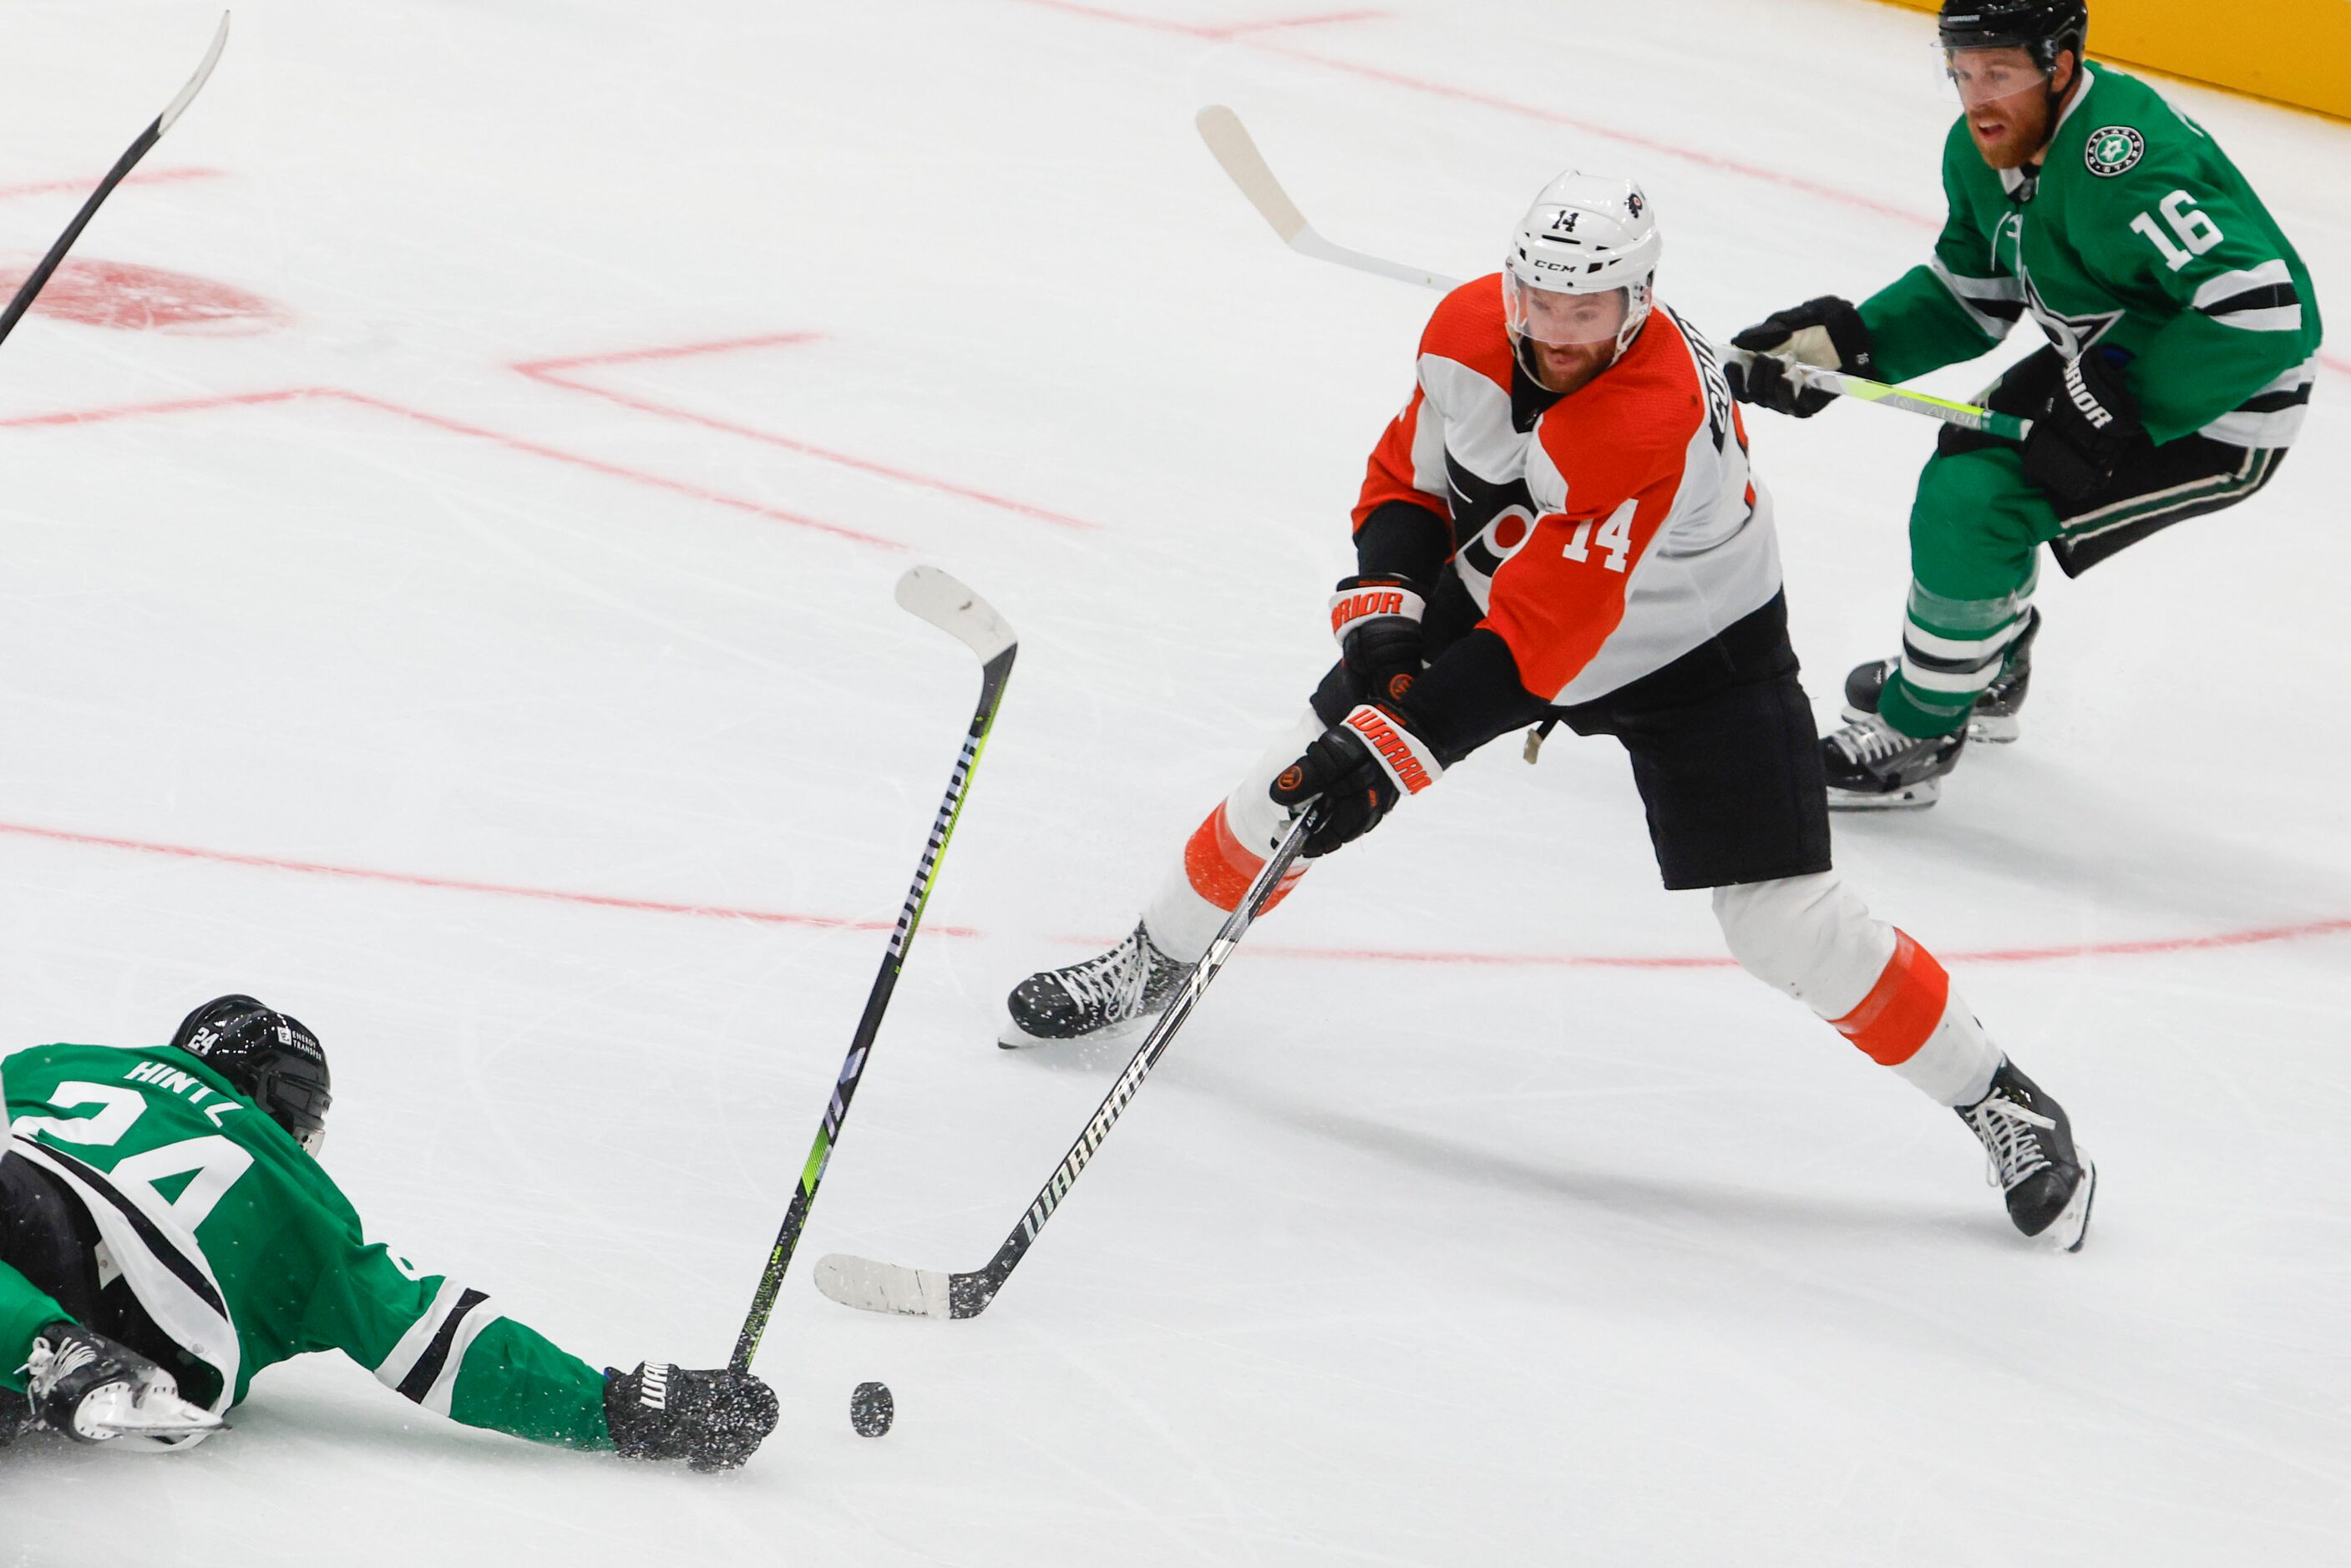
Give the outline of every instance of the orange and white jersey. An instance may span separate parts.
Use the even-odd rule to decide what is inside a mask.
[[[1588,385],[1562,399],[1541,391],[1514,369],[1498,274],[1463,286],[1442,301],[1423,336],[1415,396],[1375,448],[1356,515],[1358,526],[1381,504],[1407,500],[1448,519],[1456,548],[1449,566],[1511,651],[1527,691],[1564,706],[1592,701],[1674,661],[1769,602],[1782,586],[1770,499],[1750,471],[1744,431],[1710,343],[1662,304],[1619,361]]]

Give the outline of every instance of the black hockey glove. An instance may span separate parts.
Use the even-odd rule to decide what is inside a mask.
[[[1268,791],[1272,800],[1297,814],[1320,796],[1324,800],[1324,815],[1301,852],[1310,859],[1332,852],[1372,830],[1403,796],[1428,788],[1444,771],[1432,752],[1395,707],[1361,704],[1313,742],[1277,777]]]
[[[1425,666],[1422,624],[1426,595],[1417,584],[1401,576],[1351,576],[1341,580],[1330,602],[1332,628],[1341,646],[1343,665],[1354,683],[1359,701],[1376,702],[1401,700]]]
[[[1773,315],[1732,337],[1732,345],[1756,356],[1744,364],[1727,358],[1723,369],[1730,389],[1736,399],[1799,418],[1809,418],[1834,401],[1834,394],[1801,386],[1787,371],[1786,359],[1868,378],[1876,376],[1871,334],[1854,305],[1839,296],[1823,296]]]
[[[35,1422],[82,1443],[101,1443],[128,1435],[170,1439],[217,1428],[221,1423],[209,1413],[180,1398],[174,1376],[141,1355],[70,1322],[60,1320],[42,1327],[33,1345],[26,1366],[26,1397]]]
[[[2118,371],[2095,351],[2072,361],[2022,442],[2022,464],[2027,476],[2056,498],[2070,504],[2083,501],[2108,482],[2120,457],[2142,430],[2134,399],[2123,384]]]
[[[608,1429],[620,1456],[632,1459],[686,1460],[695,1471],[708,1472],[739,1468],[778,1424],[778,1407],[775,1395],[764,1381],[748,1372],[686,1370],[669,1364],[643,1364],[626,1375],[608,1366],[604,1402]]]

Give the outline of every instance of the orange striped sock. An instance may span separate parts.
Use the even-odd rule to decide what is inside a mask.
[[[1204,819],[1185,847],[1185,867],[1193,890],[1219,909],[1228,912],[1236,909],[1265,863],[1265,857],[1252,853],[1230,830],[1225,804],[1221,804]],[[1309,869],[1309,862],[1299,860],[1286,872],[1264,909],[1269,911],[1278,905]]]
[[[1873,1060],[1890,1068],[1909,1062],[1935,1033],[1943,1019],[1949,998],[1949,977],[1935,957],[1897,928],[1895,950],[1872,989],[1858,1005],[1844,1016],[1830,1021],[1834,1027]]]

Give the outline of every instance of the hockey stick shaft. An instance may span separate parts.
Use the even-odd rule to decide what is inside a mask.
[[[819,1290],[844,1304],[872,1310],[961,1319],[977,1315],[989,1305],[1172,1043],[1175,1035],[1301,854],[1321,815],[1317,807],[1300,816],[1273,852],[1085,1127],[989,1262],[977,1272],[947,1275],[833,1254],[819,1262]]]
[[[1203,140],[1234,183],[1288,246],[1301,254],[1374,275],[1447,292],[1460,286],[1460,280],[1335,244],[1314,229],[1272,172],[1244,125],[1231,109],[1217,104],[1200,110],[1195,120]],[[1971,404],[1937,397],[1792,361],[1791,373],[1809,387],[2014,441],[2023,440],[2032,421]],[[1746,350],[1729,349],[1725,358],[1743,362],[1751,356]]]
[[[991,607],[944,572],[918,566],[902,577],[897,592],[900,604],[962,639],[983,658],[981,691],[966,736],[872,987],[730,1358],[733,1370],[747,1370],[772,1314],[780,1286],[807,1220],[889,1004],[994,721],[1017,653],[1017,642]]]
[[[1377,275],[1447,292],[1460,286],[1460,280],[1335,244],[1313,228],[1275,177],[1238,114],[1224,105],[1212,105],[1198,111],[1195,125],[1219,165],[1286,245],[1305,255]]]
[[[229,15],[225,12],[209,48],[193,76],[157,119],[143,130],[104,177],[37,266],[19,286],[5,311],[0,313],[0,340],[4,342],[30,307],[104,201],[172,125],[210,77],[224,50],[229,28]]]
[[[1792,376],[1806,387],[1934,419],[1948,424],[2021,442],[2032,430],[2032,421],[1959,400],[1944,399],[1802,362],[1783,359]],[[1726,349],[1725,358],[1743,363],[1756,357],[1749,350]]]

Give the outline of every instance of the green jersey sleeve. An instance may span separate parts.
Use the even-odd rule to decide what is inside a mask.
[[[38,1332],[50,1323],[71,1318],[57,1303],[34,1286],[5,1261],[0,1261],[0,1386],[21,1394],[25,1386],[23,1371]]]
[[[2007,202],[1997,178],[1980,162],[1962,124],[1955,124],[1945,144],[1942,175],[1948,213],[1929,260],[1864,301],[1859,307],[1882,378],[1895,383],[1984,354],[2003,340],[2023,313],[2023,289],[2011,266],[2001,259],[1995,241]]]
[[[326,1272],[311,1297],[304,1326],[312,1349],[340,1349],[373,1372],[379,1381],[413,1402],[464,1423],[536,1440],[585,1449],[608,1448],[601,1373],[525,1325],[503,1315],[486,1293],[444,1276],[423,1275],[378,1244],[352,1247],[339,1266]]]
[[[2095,171],[2102,155],[2130,165],[2116,176],[2085,180],[2075,195],[2082,210],[2072,226],[2084,269],[2118,301],[2129,302],[2161,323],[2139,343],[2124,373],[2149,436],[2159,443],[2210,427],[2306,362],[2318,348],[2317,317],[2306,272],[2256,196],[2201,130],[2164,106],[2165,113],[2147,116],[2143,136],[2133,124],[2094,130],[2108,143],[2090,146],[2085,159]]]

